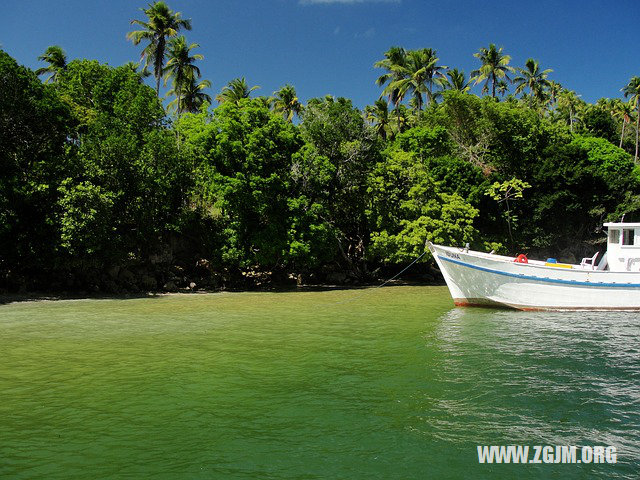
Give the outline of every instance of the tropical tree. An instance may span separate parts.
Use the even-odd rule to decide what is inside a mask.
[[[618,135],[616,119],[614,115],[615,101],[607,98],[601,98],[594,104],[586,104],[582,113],[582,131],[588,132],[595,136],[607,139],[612,143],[615,143]]]
[[[303,106],[299,101],[294,86],[288,84],[273,92],[273,96],[269,98],[269,102],[270,106],[275,113],[282,115],[285,120],[292,123],[293,116],[298,115],[302,112]]]
[[[45,83],[57,81],[60,75],[66,68],[67,63],[66,60],[66,52],[59,46],[50,46],[46,49],[44,54],[38,57],[38,60],[47,62],[49,66],[40,68],[35,71],[36,75],[51,74],[45,81]]]
[[[557,104],[557,100],[560,93],[563,89],[562,85],[560,83],[553,81],[549,81],[547,101],[546,107],[548,111],[552,110]]]
[[[218,212],[215,222],[221,233],[219,251],[220,259],[225,265],[240,268],[248,268],[258,265],[272,269],[281,264],[289,249],[289,232],[296,229],[291,225],[290,199],[288,185],[292,159],[302,144],[295,127],[281,119],[275,118],[261,99],[250,99],[240,105],[230,101],[223,103],[210,115],[198,115],[185,119],[184,139],[187,151],[196,151],[199,159],[196,167],[197,191],[204,201]]]
[[[504,80],[499,80],[495,85],[495,90],[499,95],[503,97],[507,94],[509,90],[509,86],[506,80],[502,79]]]
[[[614,99],[612,107],[612,115],[622,121],[621,133],[619,147],[622,148],[626,125],[630,122],[633,114],[634,106],[632,102],[624,102],[619,99]]]
[[[552,72],[552,69],[541,70],[540,67],[539,62],[529,57],[525,64],[525,68],[518,68],[519,75],[514,78],[513,82],[516,86],[515,93],[518,94],[523,92],[525,88],[529,88],[529,93],[540,102],[544,100],[546,90],[549,86],[549,81],[547,80],[548,74]]]
[[[361,112],[353,106],[351,101],[343,98],[326,97],[322,99],[310,99],[305,108],[299,130],[305,143],[296,162],[294,179],[302,195],[319,206],[317,210],[334,239],[334,244],[349,268],[357,273],[362,267],[369,235],[366,213],[370,201],[367,192],[367,185],[370,169],[380,157],[379,148],[380,144],[373,129],[367,125]]]
[[[127,62],[123,65],[139,75],[141,79],[151,76],[151,74],[148,70],[147,68],[143,67],[141,71],[139,69],[141,65],[139,62],[128,61],[130,62]]]
[[[551,103],[555,103],[557,99],[558,95],[563,89],[562,85],[559,83],[552,80],[550,81],[549,82],[549,99]]]
[[[184,89],[202,75],[200,70],[195,64],[195,60],[202,60],[204,57],[200,54],[191,55],[191,50],[200,46],[196,42],[188,45],[185,36],[179,36],[171,40],[169,46],[168,55],[169,59],[164,70],[164,74],[165,86],[170,78],[172,79],[172,94],[176,96],[176,111],[179,116],[183,110],[182,101],[183,93]]]
[[[422,110],[423,105],[428,104],[434,101],[437,94],[434,91],[433,87],[435,78],[445,78],[443,71],[448,67],[436,65],[439,59],[436,55],[436,51],[430,48],[424,48],[407,52],[405,65],[396,68],[399,79],[391,82],[385,90],[389,94],[396,92],[400,98],[404,98],[407,94],[411,94],[415,110]]]
[[[468,92],[470,89],[470,81],[468,81],[464,72],[454,68],[455,69],[447,70],[446,75],[450,78],[441,78],[440,83],[444,89],[449,90],[454,90],[462,92]]]
[[[231,80],[227,85],[223,87],[220,93],[216,96],[216,100],[220,103],[231,102],[238,104],[241,99],[249,98],[252,91],[261,88],[258,86],[249,87],[244,77]]]
[[[633,76],[628,83],[622,90],[625,97],[630,97],[630,101],[635,107],[637,119],[636,120],[636,135],[635,148],[634,163],[638,161],[639,140],[640,122],[640,76]]]
[[[392,133],[388,106],[388,102],[383,99],[379,99],[375,101],[374,105],[370,105],[366,106],[364,111],[366,120],[371,124],[376,132],[383,140],[387,139],[389,133]]]
[[[517,224],[518,218],[511,210],[509,203],[510,199],[512,202],[523,198],[523,190],[532,186],[528,183],[514,177],[510,180],[508,180],[501,183],[496,181],[488,189],[484,194],[489,196],[499,204],[504,203],[505,209],[504,215],[508,225],[508,232],[513,245],[514,242],[512,230]]]
[[[401,47],[394,46],[384,53],[384,59],[379,61],[374,64],[374,68],[382,68],[388,71],[376,79],[376,84],[379,86],[387,85],[383,91],[381,96],[388,96],[389,101],[396,107],[402,100],[402,95],[397,87],[391,87],[391,85],[405,78],[405,68],[407,61],[407,53],[405,49]]]
[[[409,109],[405,105],[401,104],[394,108],[392,117],[391,128],[395,135],[396,134],[402,133],[408,129],[413,122],[413,117]]]
[[[68,133],[74,123],[70,109],[53,88],[46,88],[34,73],[0,49],[0,137],[0,272],[0,288],[15,281],[21,270],[31,268],[39,273],[43,272],[57,260],[56,255],[59,251],[55,204],[58,198],[58,185],[76,166],[67,148]]]
[[[397,264],[406,262],[416,257],[423,251],[427,240],[453,244],[462,244],[473,241],[477,233],[473,226],[474,220],[480,213],[459,195],[444,192],[440,184],[431,175],[428,166],[413,153],[400,150],[392,150],[372,168],[368,183],[367,196],[369,203],[367,211],[370,233],[369,256],[385,263]]]
[[[614,110],[616,102],[620,99],[600,98],[596,101],[595,106],[612,114]]]
[[[511,81],[508,74],[516,71],[509,64],[511,57],[502,53],[504,47],[496,48],[495,44],[490,44],[488,48],[480,48],[479,52],[473,55],[480,60],[482,65],[478,70],[474,70],[471,74],[476,85],[480,83],[485,82],[482,89],[483,93],[489,93],[489,82],[492,86],[491,89],[492,97],[495,98],[497,85],[499,81],[504,79]]]
[[[159,94],[160,80],[164,71],[164,65],[165,55],[168,39],[176,36],[180,29],[191,30],[191,19],[181,19],[181,12],[173,12],[163,1],[157,1],[146,8],[141,9],[148,18],[147,22],[135,19],[131,21],[131,24],[140,25],[143,29],[129,32],[125,38],[132,41],[134,45],[138,45],[142,40],[148,42],[148,45],[142,50],[141,57],[145,62],[145,67],[152,65],[153,69],[153,73],[156,79],[156,93]]]
[[[205,79],[196,84],[195,78],[191,78],[188,84],[184,85],[181,91],[181,111],[183,112],[196,113],[201,110],[202,106],[206,103],[210,104],[212,101],[211,96],[204,92],[203,90],[211,87],[211,81]],[[175,95],[176,97],[168,106],[169,109],[177,109],[177,104],[178,98],[175,92],[172,90],[167,93],[170,95]]]
[[[573,91],[567,89],[563,89],[558,93],[557,105],[560,113],[566,115],[571,132],[573,132],[573,126],[576,120],[578,120],[578,114],[580,110],[584,105],[584,101],[580,100],[579,96]]]

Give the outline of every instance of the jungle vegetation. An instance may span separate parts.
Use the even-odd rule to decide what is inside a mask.
[[[407,263],[423,252],[426,241],[508,252],[573,259],[602,247],[601,223],[640,213],[640,172],[638,162],[640,76],[621,82],[621,97],[588,104],[577,93],[551,80],[553,71],[531,58],[522,67],[514,66],[504,48],[492,44],[477,51],[478,68],[469,73],[442,64],[434,48],[408,50],[395,45],[378,60],[380,96],[361,112],[349,99],[330,96],[311,99],[304,106],[290,83],[265,97],[244,78],[233,79],[216,94],[199,69],[199,44],[189,42],[183,32],[191,30],[191,22],[159,0],[145,8],[127,38],[142,49],[140,62],[113,67],[88,59],[68,59],[61,46],[50,46],[39,59],[46,65],[34,72],[18,64],[8,53],[0,50],[0,289],[119,292],[256,286],[289,283],[343,283],[371,281]],[[427,254],[417,272],[429,273],[432,262]],[[161,81],[170,86],[168,98],[159,98]],[[477,84],[480,96],[469,92]]]

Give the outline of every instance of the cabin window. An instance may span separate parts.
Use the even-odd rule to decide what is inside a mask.
[[[609,244],[615,244],[615,245],[619,244],[620,240],[620,230],[614,229],[613,229],[609,231]]]
[[[622,244],[625,245],[634,245],[634,229],[623,229],[623,240]]]

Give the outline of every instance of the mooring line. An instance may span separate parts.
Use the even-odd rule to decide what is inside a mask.
[[[323,303],[317,305],[325,305],[323,306],[343,304],[351,302],[356,300],[362,296],[384,286],[398,277],[410,268],[422,258],[428,251],[428,249],[424,249],[426,250],[421,254],[402,270],[398,273],[384,282],[377,286],[372,288],[364,288],[362,292],[348,299],[334,302]]]

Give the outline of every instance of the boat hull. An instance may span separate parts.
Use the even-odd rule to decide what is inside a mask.
[[[636,272],[615,272],[560,268],[545,266],[544,262],[534,262],[526,264],[513,262],[513,258],[430,244],[429,248],[442,272],[455,304],[459,306],[472,306],[505,307],[526,310],[640,310],[640,275]]]

